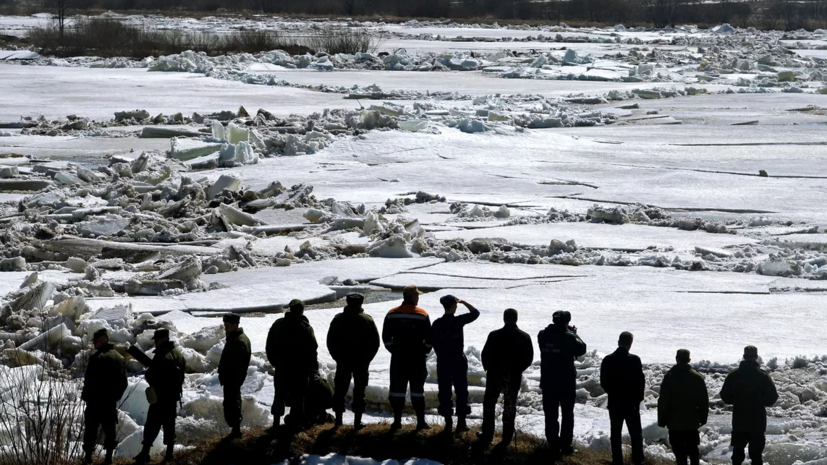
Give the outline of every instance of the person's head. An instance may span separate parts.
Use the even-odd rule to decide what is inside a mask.
[[[224,315],[223,320],[225,332],[227,334],[231,334],[239,330],[240,316],[232,313],[227,313],[229,314]]]
[[[152,338],[155,344],[156,349],[157,348],[164,344],[168,342],[170,338],[170,334],[168,329],[159,329],[155,331],[155,332]]]
[[[304,311],[305,307],[304,302],[299,299],[294,299],[289,302],[288,308],[291,314],[298,315],[302,315]]]
[[[364,295],[357,293],[351,293],[346,296],[346,306],[349,308],[359,309],[362,307],[364,300]]]
[[[691,361],[690,355],[690,351],[686,349],[680,349],[677,351],[676,358],[676,362],[679,364],[689,364]]]
[[[95,349],[99,350],[105,345],[109,343],[109,334],[107,330],[102,328],[98,330],[94,333],[92,342]]]
[[[743,359],[749,361],[757,361],[758,359],[758,351],[757,347],[751,345],[744,348],[744,352]]]
[[[516,324],[518,320],[518,313],[516,309],[511,308],[504,310],[503,316],[503,320],[505,324]]]
[[[440,298],[440,302],[443,306],[446,314],[453,314],[457,311],[458,300],[455,296],[451,295],[447,295]]]
[[[418,290],[417,286],[413,285],[408,285],[403,290],[403,302],[407,304],[417,305],[419,301],[419,297],[422,292]]]
[[[553,313],[552,321],[555,326],[566,328],[571,321],[571,316],[570,312],[566,311],[562,311],[558,310]]]
[[[634,337],[632,333],[625,331],[620,334],[618,342],[618,346],[627,350],[631,349],[633,343]]]

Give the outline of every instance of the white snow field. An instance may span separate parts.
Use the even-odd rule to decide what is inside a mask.
[[[578,362],[577,447],[608,452],[608,415],[597,368],[623,330],[635,333],[634,350],[646,363],[647,389],[641,412],[648,454],[672,459],[665,431],[656,426],[658,387],[678,348],[688,348],[712,395],[710,423],[702,429],[702,454],[707,463],[728,462],[731,415],[716,395],[747,344],[756,345],[782,396],[770,412],[766,461],[773,465],[822,465],[827,458],[827,318],[827,212],[827,106],[826,37],[819,33],[740,30],[728,33],[684,27],[662,31],[624,28],[508,27],[414,22],[401,24],[292,21],[284,18],[175,18],[105,15],[116,20],[171,30],[225,33],[246,28],[293,32],[330,26],[365,28],[384,36],[375,54],[294,56],[278,51],[213,58],[191,52],[145,60],[41,57],[26,50],[0,51],[0,227],[2,231],[0,340],[4,370],[34,370],[26,365],[81,371],[93,331],[106,326],[121,349],[132,343],[150,350],[152,329],[170,327],[190,366],[177,433],[184,447],[227,429],[219,412],[223,395],[215,371],[224,344],[220,315],[238,311],[255,352],[244,388],[244,427],[268,426],[273,393],[272,371],[263,352],[269,328],[292,298],[302,298],[319,342],[320,370],[330,379],[336,371],[323,340],[348,291],[367,293],[365,309],[380,327],[403,287],[414,283],[426,292],[420,302],[434,320],[441,315],[439,297],[451,293],[478,306],[483,316],[465,332],[474,423],[480,420],[485,380],[478,354],[507,307],[520,311],[520,326],[535,339],[557,309],[569,310],[590,352]],[[130,360],[130,393],[122,406],[121,457],[137,454],[146,411],[140,367]],[[522,431],[543,437],[539,358],[526,373],[517,420]],[[388,421],[389,354],[382,348],[371,366],[366,422]],[[23,35],[49,17],[0,17],[0,34]],[[433,422],[436,418],[436,358],[430,356],[427,400]],[[380,464],[363,458],[307,456],[301,463]],[[434,462],[413,459],[380,465],[426,465]]]

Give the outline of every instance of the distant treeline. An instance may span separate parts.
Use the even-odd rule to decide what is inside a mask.
[[[574,25],[650,25],[661,27],[677,24],[713,25],[727,23],[742,27],[752,26],[763,29],[813,29],[827,27],[827,0],[771,0],[749,1],[717,0],[713,2],[690,0],[459,0],[179,0],[30,0],[27,4],[55,8],[60,4],[66,4],[70,9],[131,10],[161,11],[236,12],[242,11],[300,15],[317,15],[378,16],[397,18],[447,18],[491,22],[499,20],[551,23],[565,22]],[[0,0],[0,5],[26,4],[26,0]]]

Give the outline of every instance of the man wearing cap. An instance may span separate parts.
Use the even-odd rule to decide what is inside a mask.
[[[658,401],[658,425],[669,429],[669,440],[678,465],[687,465],[687,459],[691,465],[698,465],[700,458],[699,447],[700,441],[699,428],[707,423],[709,408],[709,399],[704,377],[690,366],[690,352],[684,348],[677,351],[676,360],[677,364],[665,375],[661,385]]]
[[[154,354],[145,376],[150,389],[154,394],[153,399],[150,403],[145,424],[142,451],[135,458],[136,463],[146,463],[150,457],[150,450],[162,427],[164,434],[164,443],[167,447],[165,460],[169,462],[173,457],[175,437],[175,424],[177,413],[177,406],[182,394],[186,368],[186,362],[180,351],[170,339],[169,329],[157,329],[152,338],[155,344]]]
[[[767,373],[761,370],[758,360],[758,349],[753,346],[747,346],[744,350],[743,360],[737,369],[732,372],[727,376],[720,394],[721,399],[728,405],[733,405],[733,422],[731,442],[733,449],[732,461],[734,465],[741,465],[745,459],[744,449],[749,443],[749,457],[753,465],[763,465],[762,455],[766,440],[765,435],[767,421],[766,416],[766,407],[774,405],[778,398],[776,388],[772,379]]]
[[[457,431],[459,432],[467,430],[466,415],[470,413],[470,408],[468,404],[468,383],[467,379],[468,363],[464,351],[464,326],[473,322],[479,317],[480,312],[470,304],[451,295],[447,295],[439,299],[446,313],[433,322],[432,335],[435,352],[437,356],[437,375],[439,387],[439,412],[445,419],[445,431],[450,433],[452,426],[453,405],[452,398],[452,386],[456,393]],[[464,305],[470,312],[459,316],[455,316],[458,304]]]
[[[354,428],[358,430],[362,428],[361,418],[365,408],[365,392],[369,378],[369,365],[379,350],[380,340],[378,330],[372,317],[363,312],[364,295],[356,293],[352,293],[346,296],[346,305],[342,313],[335,316],[331,323],[327,337],[327,344],[330,355],[336,361],[335,388],[333,399],[333,409],[336,414],[335,426],[341,426],[343,421],[343,413],[345,409],[345,400],[352,378],[354,383],[352,409],[355,417]]]
[[[394,412],[394,421],[391,428],[395,430],[401,428],[401,419],[407,388],[410,383],[411,402],[417,417],[417,430],[430,429],[425,420],[425,409],[424,386],[427,376],[426,360],[432,349],[430,319],[426,311],[418,306],[420,292],[416,286],[407,286],[403,291],[403,304],[390,310],[384,320],[382,339],[385,347],[391,354],[389,399]]]
[[[533,362],[534,352],[530,336],[517,327],[518,315],[517,310],[510,308],[503,312],[504,327],[489,334],[481,354],[481,361],[486,374],[486,386],[483,404],[483,421],[482,430],[476,434],[483,442],[488,443],[493,439],[495,426],[495,408],[501,393],[503,396],[503,413],[502,418],[503,426],[501,448],[507,447],[513,438],[515,431],[516,403],[522,382],[522,374]]]
[[[567,311],[557,311],[553,313],[552,324],[539,332],[538,342],[541,353],[541,379],[540,386],[542,390],[546,438],[552,451],[570,454],[574,452],[573,445],[574,411],[576,384],[576,370],[574,366],[575,359],[585,354],[587,349],[586,345],[576,333],[577,328],[569,325],[572,315]],[[562,412],[562,425],[558,421],[558,410]]]
[[[241,316],[230,313],[223,317],[226,340],[219,363],[218,370],[219,382],[224,391],[224,400],[223,404],[226,423],[231,427],[231,432],[227,439],[241,438],[240,426],[242,419],[241,406],[242,408],[241,388],[246,378],[251,356],[251,345],[248,338],[239,326]]]
[[[99,427],[102,428],[105,437],[104,446],[106,453],[104,464],[112,464],[114,450],[117,446],[116,427],[118,416],[117,405],[128,385],[124,359],[109,342],[109,335],[106,329],[100,329],[94,333],[92,342],[96,352],[90,356],[87,366],[82,393],[82,398],[86,403],[86,408],[84,414],[85,427],[83,445],[85,455],[84,464],[91,464],[97,441]]]
[[[269,331],[266,346],[266,353],[269,361],[275,370],[275,396],[271,411],[274,416],[273,426],[277,427],[285,410],[285,405],[289,405],[291,410],[289,418],[285,418],[285,424],[295,428],[302,428],[305,424],[304,405],[306,393],[311,376],[318,371],[317,352],[318,347],[314,331],[304,313],[304,304],[301,300],[295,299],[289,303],[289,311],[285,313],[284,317],[276,320]]]
[[[600,380],[601,386],[606,392],[608,396],[608,406],[610,421],[610,436],[613,465],[623,465],[622,430],[625,421],[631,440],[633,465],[643,465],[644,461],[642,429],[640,414],[640,403],[644,400],[645,379],[640,358],[630,353],[634,338],[631,332],[622,332],[619,338],[616,351],[606,356],[602,362],[600,372]]]

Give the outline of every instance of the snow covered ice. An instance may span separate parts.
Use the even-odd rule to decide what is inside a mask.
[[[451,293],[475,304],[483,316],[465,330],[474,423],[480,421],[485,378],[478,356],[488,332],[499,327],[503,308],[518,308],[521,327],[535,338],[556,309],[569,309],[590,351],[578,364],[577,446],[607,451],[609,421],[596,369],[624,329],[636,334],[635,350],[647,365],[647,396],[642,413],[648,454],[670,457],[665,432],[656,425],[657,388],[678,347],[689,349],[713,396],[747,344],[756,344],[782,395],[771,410],[766,460],[773,465],[827,461],[824,412],[827,405],[827,323],[822,315],[827,287],[825,102],[824,33],[751,31],[726,24],[710,29],[682,26],[664,31],[635,28],[504,27],[416,22],[397,24],[352,22],[360,28],[386,32],[387,39],[374,54],[294,55],[280,51],[212,57],[190,51],[150,59],[50,58],[20,50],[0,51],[0,84],[14,92],[0,92],[0,226],[2,232],[0,340],[4,370],[64,369],[81,371],[91,333],[107,327],[116,343],[150,349],[152,329],[170,328],[190,367],[178,427],[184,447],[224,430],[216,368],[224,340],[219,315],[238,311],[255,353],[243,388],[245,428],[271,424],[272,372],[263,353],[268,328],[292,298],[309,303],[307,315],[321,342],[347,291],[367,292],[371,303],[364,308],[380,324],[400,289],[412,283],[428,291],[421,304],[435,318],[441,314],[438,297]],[[319,25],[281,18],[170,18],[154,15],[120,17],[123,21],[171,30],[221,32],[262,26],[292,32]],[[121,406],[123,440],[118,455],[136,454],[147,409],[137,363],[132,361],[129,393]],[[708,463],[727,460],[731,416],[716,397],[700,450]],[[365,422],[388,418],[389,355],[381,349],[372,366]],[[523,431],[543,436],[538,362],[527,370],[517,423]],[[21,35],[45,19],[40,17],[0,17],[0,34]],[[427,406],[436,415],[436,369],[430,358]],[[366,459],[309,456],[302,463],[372,463]],[[321,343],[320,370],[331,378],[336,366]]]

